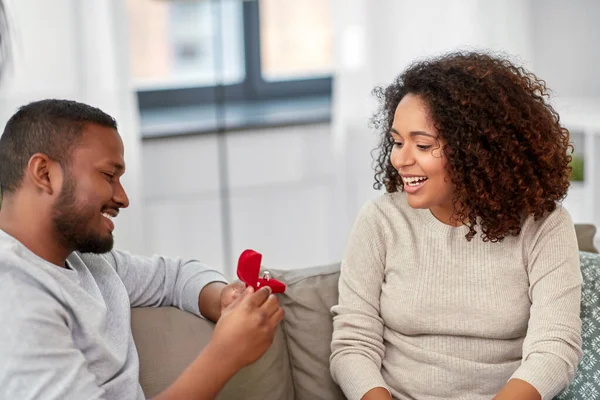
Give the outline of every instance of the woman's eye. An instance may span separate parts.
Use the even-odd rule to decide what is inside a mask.
[[[419,149],[424,151],[430,149],[431,147],[431,145],[417,145],[417,149],[418,147]]]
[[[403,143],[401,142],[399,142],[395,141],[394,144],[395,147],[402,147]]]

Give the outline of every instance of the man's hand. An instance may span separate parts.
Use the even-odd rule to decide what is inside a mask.
[[[226,284],[222,282],[212,282],[204,287],[199,295],[198,301],[200,313],[205,317],[213,322],[217,322],[219,319],[223,310],[234,302],[235,299],[241,295],[245,288],[245,284],[241,282]]]
[[[235,300],[224,309],[213,333],[213,340],[208,344],[216,349],[224,357],[231,358],[231,362],[239,368],[246,366],[254,362],[264,354],[273,341],[277,326],[283,318],[284,313],[276,296],[272,294],[270,288],[266,287],[262,288],[257,291],[250,287],[244,290]]]
[[[257,291],[250,287],[237,296],[223,311],[217,323],[211,340],[196,359],[169,388],[155,398],[155,400],[173,400],[186,399],[213,400],[229,379],[242,368],[254,362],[266,352],[274,338],[277,326],[283,318],[284,313],[276,297],[271,294],[270,288],[264,287]],[[216,293],[223,294],[225,283],[217,283],[211,287],[207,293]]]
[[[221,292],[220,301],[221,311],[222,311],[234,302],[244,291],[246,287],[244,283],[239,281],[237,282],[231,283],[224,287]]]

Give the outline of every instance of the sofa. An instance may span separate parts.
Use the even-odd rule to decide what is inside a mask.
[[[279,298],[286,314],[268,351],[256,362],[238,372],[228,383],[218,396],[218,400],[262,400],[266,399],[297,400],[341,400],[346,398],[331,378],[329,370],[330,341],[332,333],[332,319],[330,308],[337,302],[338,292],[339,264],[323,266],[287,271],[268,268],[274,278],[287,282],[288,288]],[[158,308],[137,308],[132,310],[132,331],[140,359],[140,382],[147,398],[154,396],[173,382],[176,378],[194,359],[208,342],[214,327],[213,323],[171,307]],[[584,281],[582,296],[583,346],[584,356],[573,384],[557,397],[562,400],[573,399],[590,400],[600,396],[600,256],[593,244],[595,229],[590,225],[577,225],[577,230]]]

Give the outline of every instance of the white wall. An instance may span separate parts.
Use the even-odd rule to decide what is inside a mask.
[[[556,95],[562,97],[600,97],[600,23],[600,0],[580,0],[574,1],[552,0],[531,0],[533,10],[531,22],[533,29],[533,41],[534,55],[533,60],[538,74],[545,79]]]

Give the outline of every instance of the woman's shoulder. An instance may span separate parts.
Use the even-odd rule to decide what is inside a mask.
[[[531,234],[543,233],[547,231],[559,228],[563,228],[574,229],[574,225],[569,212],[562,204],[558,203],[553,211],[547,213],[538,219],[532,215],[528,216],[525,220],[522,227],[522,233],[533,235]]]
[[[576,236],[574,224],[568,210],[562,204],[558,203],[553,211],[547,213],[539,219],[532,216],[528,216],[522,226],[521,233],[525,242],[531,246],[534,246],[547,241],[557,241],[563,244],[574,244],[576,248]]]

